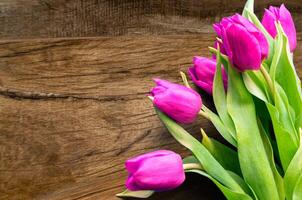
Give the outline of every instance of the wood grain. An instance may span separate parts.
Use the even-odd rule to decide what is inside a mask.
[[[145,96],[153,85],[151,78],[156,77],[166,78],[179,82],[178,69],[184,69],[190,64],[192,55],[205,52],[212,41],[212,37],[208,35],[197,36],[134,37],[72,39],[33,40],[29,41],[8,41],[0,42],[0,100],[1,104],[0,113],[0,151],[1,155],[0,170],[0,190],[2,199],[30,199],[49,194],[53,191],[68,190],[64,194],[71,198],[80,197],[87,194],[81,190],[82,185],[88,184],[94,190],[93,194],[110,200],[116,192],[123,190],[123,184],[126,175],[123,164],[126,159],[137,154],[155,149],[166,148],[184,153],[184,149],[171,138],[157,118],[154,113],[152,105]],[[211,125],[206,121],[200,121],[187,129],[196,134],[200,124],[212,133]],[[64,200],[64,196],[58,196]]]
[[[104,36],[137,35],[179,34],[206,33],[212,31],[211,24],[224,16],[230,15],[236,12],[241,12],[244,5],[245,1],[241,0],[192,0],[188,1],[178,0],[29,0],[0,0],[0,37],[5,38],[30,38],[53,37],[71,37]],[[302,5],[300,0],[286,0],[288,1],[276,0],[272,1],[266,0],[256,1],[256,10],[258,14],[262,13],[264,8],[271,4],[279,5],[284,1],[287,7],[291,10],[296,20],[301,23],[302,19]],[[298,30],[302,30],[302,26],[297,26]]]
[[[89,0],[0,0],[0,7],[0,200],[61,199],[87,199],[116,200],[114,194],[123,190],[126,173],[124,169],[124,161],[129,157],[161,148],[174,150],[183,155],[188,155],[188,151],[175,142],[156,117],[151,103],[145,96],[153,85],[151,79],[156,76],[176,82],[180,82],[178,71],[186,69],[190,64],[193,55],[209,56],[207,46],[212,46],[214,38],[211,23],[219,20],[222,16],[241,11],[244,1],[234,0],[206,0],[174,1],[156,0],[117,0],[113,1]],[[180,200],[187,199],[223,199],[221,194],[211,182],[198,176],[188,175],[188,179],[184,185],[175,191],[156,194],[151,200],[168,199]],[[285,2],[293,13],[298,31],[299,45],[294,57],[299,75],[302,75],[302,48],[301,44],[302,8],[299,0],[290,0]],[[203,126],[210,135],[217,137],[217,133],[207,120],[201,120],[185,128],[199,139],[199,127]],[[256,10],[260,14],[269,1],[257,1]],[[206,104],[211,104],[211,98],[205,94],[201,93]],[[195,196],[202,191],[203,197]],[[274,5],[282,1],[273,1]]]

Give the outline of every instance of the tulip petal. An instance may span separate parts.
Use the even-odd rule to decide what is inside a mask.
[[[194,67],[190,67],[192,68],[189,68],[188,72],[193,82],[199,87],[208,93],[208,94],[212,95],[212,85],[210,85],[202,81],[197,79],[195,74],[195,70]]]
[[[134,191],[142,190],[136,183],[134,177],[131,175],[129,175],[125,185],[127,186],[125,187],[129,190]]]
[[[191,123],[196,120],[198,113],[201,108],[202,102],[201,98],[198,93],[190,88],[180,85],[171,83],[167,81],[159,79],[155,79],[157,86],[151,90],[151,94],[154,98],[153,102],[155,106],[165,113],[178,122],[188,124],[186,123]],[[158,90],[157,87],[161,87]],[[166,88],[165,90],[162,88]]]
[[[185,92],[188,88],[186,88],[181,86],[178,88],[169,88],[166,92],[161,94],[154,97],[154,104],[161,110],[166,113],[172,118],[177,121],[181,123],[191,123],[196,120],[197,116],[202,104],[200,96],[196,92],[192,90]]]
[[[145,160],[140,167],[137,172],[133,175],[135,182],[140,188],[144,188],[144,190],[153,190],[160,191],[173,189],[177,187],[184,182],[185,176],[181,157],[175,153],[168,156],[157,157],[153,157]]]
[[[255,70],[260,68],[261,62],[261,51],[260,46],[258,40],[241,25],[237,24],[233,24],[227,29],[226,33],[227,39],[229,43],[229,47],[232,53],[232,62],[239,71],[250,70]]]
[[[292,52],[296,49],[297,43],[296,35],[296,31],[292,16],[291,15],[291,14],[286,7],[282,4],[279,11],[279,20],[281,24],[283,29],[289,40],[289,44],[291,52]]]
[[[237,14],[233,16],[232,15],[232,19],[236,22],[240,24],[246,28],[248,32],[252,34],[258,40],[261,50],[261,58],[263,59],[267,57],[268,55],[269,49],[269,45],[267,40],[262,32],[252,23],[249,20],[238,14]]]
[[[268,32],[274,39],[277,34],[277,31],[275,26],[275,22],[277,19],[275,14],[271,10],[265,9],[264,15],[262,19],[262,24]]]
[[[128,159],[125,164],[125,166],[128,172],[131,173],[135,173],[135,172],[139,167],[142,162],[147,159],[153,157],[159,156],[163,156],[173,154],[175,153],[173,151],[165,150],[159,150],[157,151],[156,151],[148,153]]]

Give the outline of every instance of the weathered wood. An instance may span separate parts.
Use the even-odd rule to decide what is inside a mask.
[[[188,1],[178,0],[30,0],[2,0],[0,3],[0,37],[5,38],[29,38],[52,37],[71,37],[94,36],[140,35],[161,34],[176,34],[203,33],[212,31],[211,24],[223,16],[230,15],[236,12],[241,12],[245,1],[239,0],[192,0]],[[286,5],[292,11],[295,18],[301,25],[302,15],[302,5],[300,0],[286,0]],[[271,4],[279,5],[285,1],[280,0],[268,1],[270,0],[259,1],[256,1],[256,9],[257,13],[261,14],[264,8]],[[302,31],[302,26],[297,26],[298,30]]]
[[[123,164],[126,159],[137,154],[155,149],[166,148],[185,153],[184,149],[171,138],[155,115],[150,101],[145,96],[153,85],[151,78],[156,77],[168,78],[173,81],[180,81],[178,70],[183,69],[190,65],[192,55],[201,53],[206,54],[207,46],[212,44],[213,37],[208,35],[196,36],[150,37],[136,37],[69,39],[38,40],[24,41],[6,41],[0,42],[0,152],[0,187],[1,199],[22,199],[43,198],[55,191],[59,193],[58,197],[62,198],[66,195],[71,198],[94,195],[108,199],[113,199],[114,193],[123,190],[123,184],[126,176]],[[209,123],[204,120],[187,128],[194,133],[198,133],[198,127],[200,123],[210,133],[214,133]],[[85,185],[89,186],[85,192]]]

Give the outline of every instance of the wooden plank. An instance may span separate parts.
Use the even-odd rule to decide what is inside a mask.
[[[156,149],[172,149],[184,155],[189,153],[173,140],[156,117],[151,103],[145,96],[153,85],[151,78],[156,77],[166,78],[172,81],[180,82],[178,70],[184,69],[190,65],[192,55],[200,54],[207,55],[207,46],[212,44],[213,35],[194,35],[190,36],[134,37],[36,40],[0,41],[0,176],[0,199],[31,199],[35,198],[64,199],[94,199],[98,197],[102,199],[115,199],[114,194],[123,190],[126,176],[123,163],[129,157]],[[212,135],[217,134],[206,120],[200,120],[196,124],[186,127],[198,137],[200,124]],[[181,190],[177,193],[184,195],[185,191]],[[160,195],[154,199],[162,199],[164,196]],[[205,96],[205,103],[210,99]],[[196,191],[201,189],[195,187]]]
[[[2,0],[0,3],[0,38],[7,38],[73,37],[102,36],[133,35],[183,34],[200,33],[207,33],[212,31],[211,24],[223,17],[237,12],[241,12],[245,1],[233,0],[192,0],[188,1],[178,0],[95,0],[33,0],[29,1],[25,0]],[[302,31],[302,5],[300,0],[287,0],[286,5],[292,12],[296,20],[298,31]],[[264,8],[271,4],[279,5],[284,2],[280,0],[269,1],[269,0],[262,1],[256,1],[256,12],[261,15]]]

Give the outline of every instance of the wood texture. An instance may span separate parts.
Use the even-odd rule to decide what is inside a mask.
[[[183,155],[188,155],[188,151],[175,142],[158,120],[146,95],[153,84],[151,78],[159,77],[180,83],[178,71],[186,69],[190,64],[193,55],[209,55],[207,47],[212,45],[215,37],[211,29],[211,22],[218,21],[221,16],[227,15],[242,9],[243,1],[229,0],[200,1],[162,1],[156,0],[128,1],[30,0],[0,0],[0,200],[62,199],[87,199],[116,200],[115,194],[123,190],[126,173],[123,166],[126,159],[135,155],[161,148],[174,150]],[[151,200],[168,199],[178,200],[189,199],[223,199],[220,193],[211,182],[201,177],[189,174],[186,183],[176,191],[157,194]],[[295,61],[299,75],[302,75],[302,49],[301,45],[302,9],[298,0],[291,0],[286,3],[294,14],[299,38],[298,48],[295,54]],[[210,135],[217,137],[217,133],[207,120],[200,120],[194,124],[185,128],[199,138],[199,127],[203,126]],[[261,1],[256,5],[258,13],[267,5],[268,1]],[[205,104],[211,104],[211,98],[202,92]],[[203,197],[195,196],[202,191]],[[109,36],[107,37],[88,37],[90,36]],[[272,3],[279,4],[280,0]]]
[[[3,38],[29,38],[52,37],[72,37],[134,35],[173,34],[207,33],[212,30],[211,24],[223,16],[230,15],[236,12],[242,12],[245,1],[241,0],[190,0],[186,1],[182,0],[0,0],[0,36]],[[288,1],[276,0],[272,1],[266,0],[258,0],[256,3],[256,10],[260,15],[269,4],[274,4],[278,5],[285,1],[287,7],[291,10],[296,20],[302,21],[302,5],[300,0],[286,0]],[[296,26],[301,31],[302,27]]]

